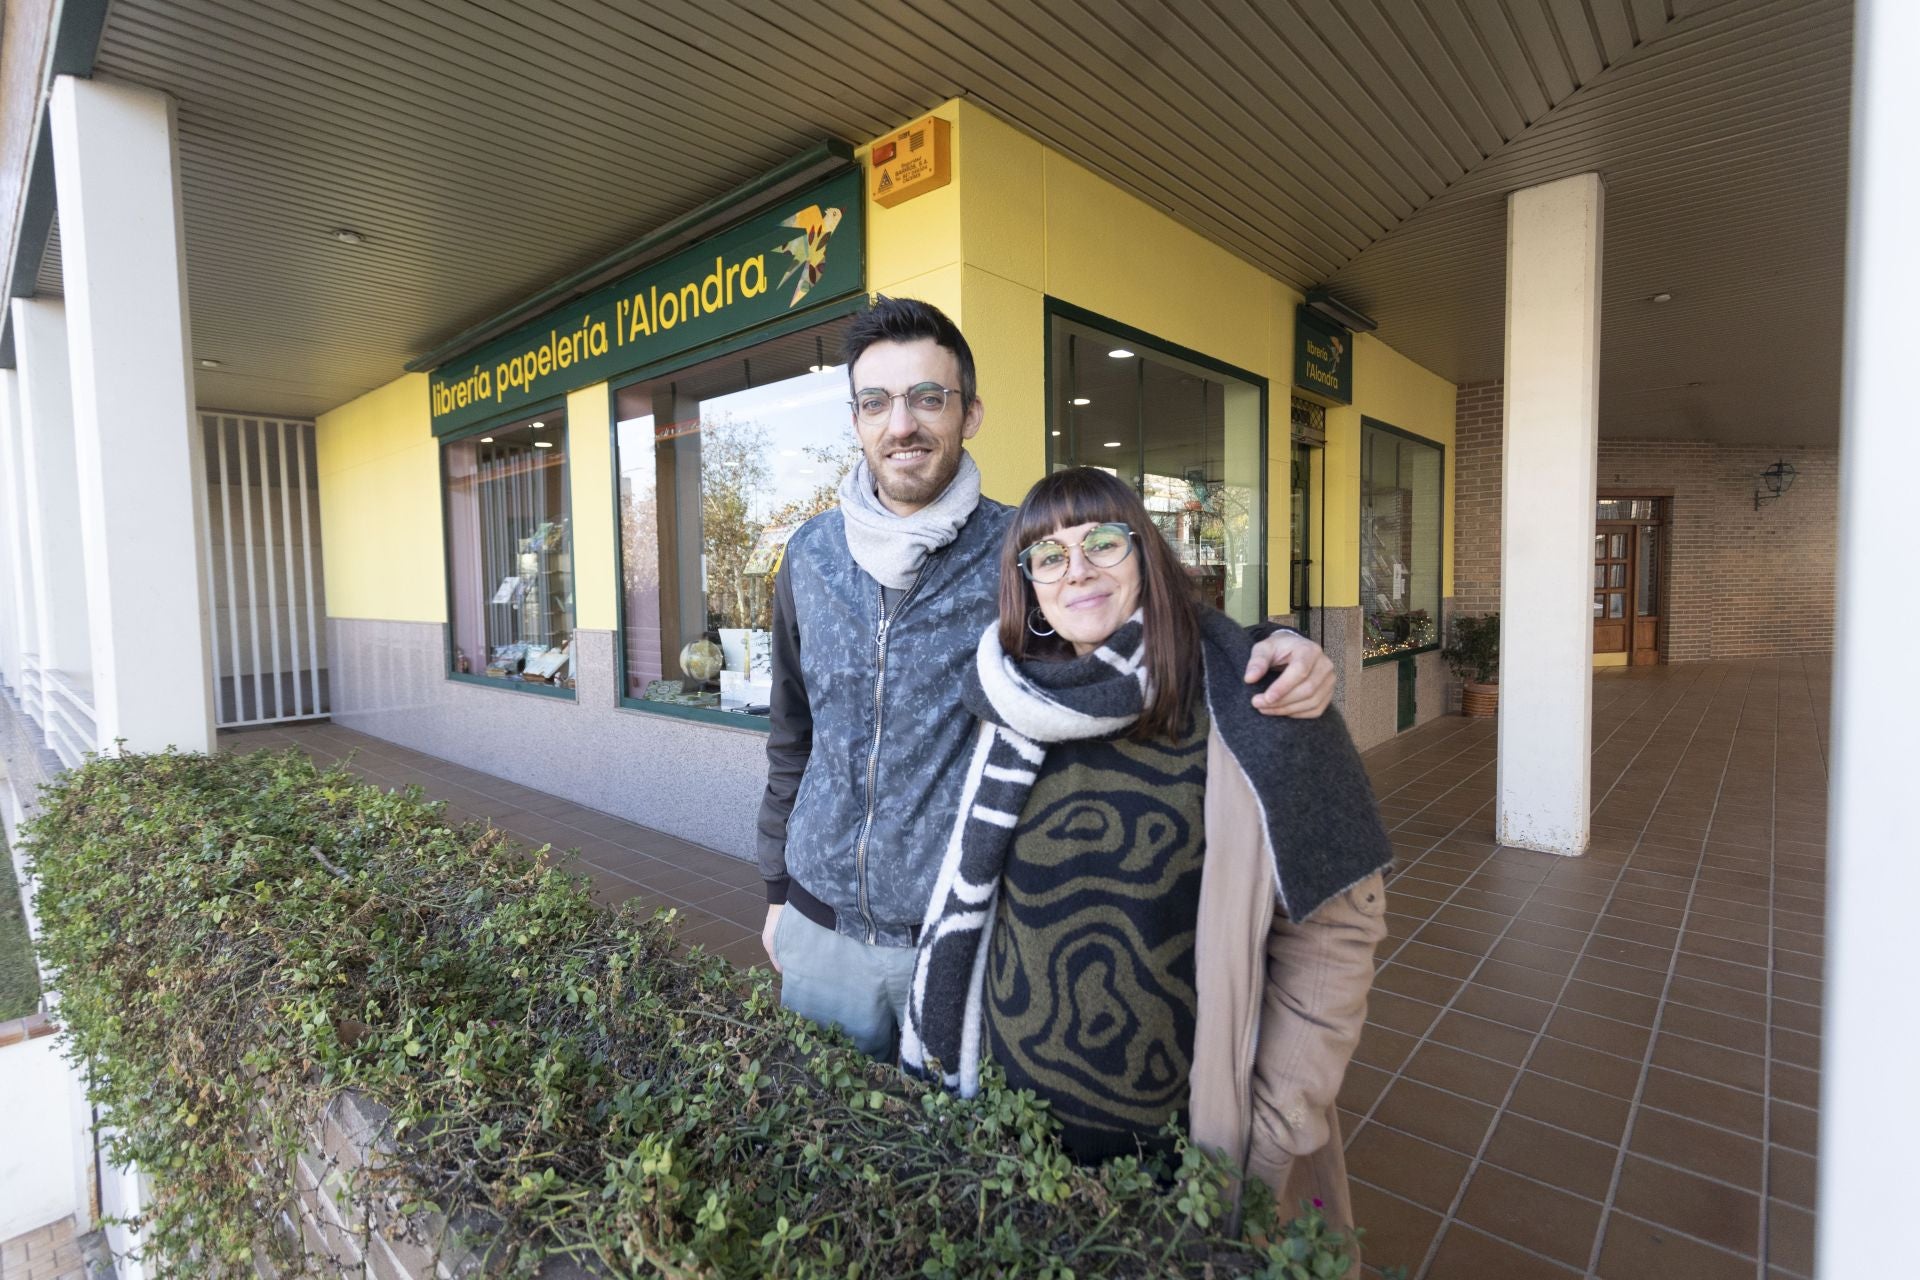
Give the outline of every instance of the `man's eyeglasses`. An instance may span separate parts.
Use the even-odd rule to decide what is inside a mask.
[[[1125,560],[1132,552],[1133,533],[1127,524],[1118,522],[1096,524],[1076,543],[1088,564],[1102,568],[1111,568]],[[1019,552],[1018,562],[1025,576],[1035,584],[1048,584],[1060,580],[1067,573],[1073,547],[1056,539],[1042,539]]]
[[[940,419],[947,406],[949,397],[961,394],[959,389],[941,387],[936,382],[919,383],[903,393],[890,393],[878,387],[858,390],[851,404],[858,420],[865,425],[882,425],[891,418],[893,400],[904,399],[911,416],[923,423],[931,423]]]

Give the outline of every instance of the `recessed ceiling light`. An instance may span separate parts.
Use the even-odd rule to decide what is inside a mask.
[[[1090,398],[1084,397],[1075,397],[1070,400],[1070,404],[1074,406],[1085,406],[1091,403]]]
[[[1050,432],[1051,437],[1057,437],[1062,434],[1059,430],[1055,430]]]
[[[206,358],[202,358],[197,361],[199,367],[203,369],[217,369],[221,367],[222,362],[216,359]]]
[[[1672,300],[1672,294],[1668,292],[1659,292],[1650,296],[1649,301],[1655,304],[1663,304]]]
[[[338,228],[331,233],[333,238],[340,243],[350,245],[359,245],[365,243],[366,237],[361,233],[350,228]]]
[[[1111,350],[1107,353],[1110,358],[1121,359],[1133,357],[1136,354],[1130,350],[1123,348],[1116,348]]]
[[[482,437],[480,440],[481,443],[494,443],[494,438],[490,436],[486,437]]]
[[[828,372],[832,366],[822,364],[812,364],[808,366],[810,373],[818,374]]]
[[[541,448],[550,448],[554,447],[552,442],[544,441],[534,441],[534,447]]]
[[[1113,441],[1109,442],[1104,442],[1104,447],[1109,448],[1117,448],[1122,447],[1122,442],[1118,441]]]
[[[536,420],[530,424],[530,429],[535,430],[540,430],[545,428],[546,424],[542,421]]]

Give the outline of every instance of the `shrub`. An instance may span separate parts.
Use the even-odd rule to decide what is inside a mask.
[[[341,1193],[368,1210],[399,1186],[409,1209],[491,1218],[491,1268],[526,1275],[547,1257],[568,1257],[602,1273],[683,1276],[1149,1276],[1196,1269],[1299,1280],[1343,1273],[1348,1242],[1312,1215],[1284,1225],[1251,1193],[1248,1226],[1264,1246],[1219,1235],[1228,1197],[1222,1169],[1190,1148],[1171,1171],[1120,1159],[1093,1171],[1069,1163],[1034,1097],[992,1085],[972,1104],[914,1084],[777,1007],[769,975],[676,948],[670,920],[599,908],[580,884],[485,826],[451,826],[416,792],[386,793],[290,753],[207,757],[171,754],[92,761],[49,788],[29,839],[46,942],[75,1056],[88,1065],[94,1099],[112,1115],[108,1155],[153,1174],[148,1245],[166,1275],[239,1274],[257,1249],[291,1272],[318,1265],[270,1224],[295,1204],[289,1163],[327,1102],[349,1088],[390,1109],[388,1178],[351,1179]]]
[[[1478,615],[1460,615],[1453,618],[1453,640],[1441,653],[1457,679],[1486,685],[1498,679],[1499,616],[1496,612]]]

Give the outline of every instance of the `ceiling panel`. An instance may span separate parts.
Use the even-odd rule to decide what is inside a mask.
[[[1772,3],[1727,3],[1669,28],[1666,38],[1595,83],[1344,267],[1331,281],[1339,294],[1380,321],[1379,336],[1415,360],[1460,382],[1498,378],[1503,368],[1505,195],[1514,189],[1592,169],[1606,182],[1602,293],[1601,423],[1605,436],[1831,444],[1837,435],[1852,14],[1847,4],[1778,0]]]
[[[224,364],[200,377],[203,402],[290,414],[314,414],[392,379],[409,358],[803,150],[823,135],[860,143],[952,96],[963,95],[1297,288],[1328,282],[1378,318],[1382,338],[1450,379],[1498,376],[1505,191],[1595,167],[1609,179],[1604,430],[1758,432],[1821,414],[1829,383],[1785,384],[1784,338],[1837,321],[1850,9],[1845,0],[826,0],[801,8],[761,3],[550,0],[116,0],[96,71],[164,89],[177,99],[196,353]],[[1764,397],[1740,371],[1745,360],[1774,378]],[[1628,305],[1660,288],[1676,296],[1662,311]],[[358,246],[333,239],[340,227],[364,234]]]

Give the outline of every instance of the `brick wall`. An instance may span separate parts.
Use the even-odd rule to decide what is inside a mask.
[[[1726,446],[1709,443],[1607,439],[1599,447],[1598,485],[1603,490],[1671,492],[1663,650],[1667,662],[1686,662],[1832,650],[1837,522],[1837,452],[1832,449]],[[1502,385],[1492,382],[1459,387],[1456,430],[1455,600],[1458,612],[1486,612],[1498,607],[1499,590]],[[1781,499],[1752,507],[1761,472],[1781,457],[1799,470],[1793,486]]]
[[[1457,388],[1455,454],[1455,533],[1454,596],[1456,612],[1474,614],[1496,610],[1500,587],[1499,560],[1499,527],[1501,507],[1502,384],[1497,382],[1461,385]]]

